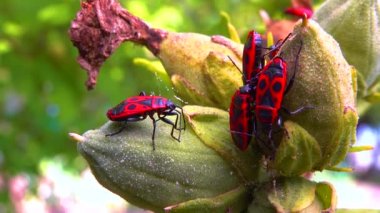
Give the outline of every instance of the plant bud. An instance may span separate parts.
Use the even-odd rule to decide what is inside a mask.
[[[299,23],[293,32],[294,36],[281,48],[282,56],[288,63],[288,72],[290,77],[296,72],[293,86],[285,96],[283,104],[290,112],[305,106],[312,107],[296,115],[292,115],[285,117],[293,122],[285,125],[290,137],[283,136],[276,158],[281,159],[287,159],[288,163],[278,163],[277,169],[288,175],[298,175],[311,170],[320,170],[335,166],[345,158],[351,146],[356,141],[356,127],[358,119],[355,103],[355,91],[353,77],[355,72],[343,57],[337,42],[314,21],[310,20],[308,23]],[[317,142],[319,148],[315,147]]]
[[[254,163],[255,159],[251,152],[241,155],[231,142],[229,131],[222,124],[228,124],[228,113],[219,109],[190,106],[186,106],[183,111],[190,127],[183,131],[180,144],[170,136],[171,126],[163,122],[158,122],[155,137],[156,150],[152,151],[152,122],[148,119],[137,122],[129,122],[125,130],[118,134],[108,137],[104,135],[117,131],[122,125],[117,122],[108,122],[99,129],[87,131],[83,136],[73,135],[78,141],[78,150],[88,163],[94,175],[103,186],[122,197],[132,204],[155,211],[162,212],[165,208],[180,212],[192,212],[189,210],[216,209],[222,210],[233,209],[236,213],[248,207],[250,196],[245,186],[250,180],[256,179],[260,167]],[[211,138],[216,145],[211,147]]]
[[[376,79],[380,77],[380,11],[380,5],[378,0],[328,0],[319,8],[314,17],[321,26],[336,39],[340,46],[344,56],[350,64],[354,66],[363,77],[368,86],[372,85]]]

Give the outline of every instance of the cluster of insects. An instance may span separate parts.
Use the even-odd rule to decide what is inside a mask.
[[[238,89],[232,97],[229,111],[230,125],[230,130],[232,138],[237,147],[242,150],[246,150],[253,136],[265,154],[272,153],[275,149],[275,145],[273,141],[274,127],[278,127],[282,130],[282,117],[280,111],[290,114],[295,114],[311,107],[302,107],[292,112],[286,109],[282,104],[284,96],[291,88],[294,82],[299,54],[302,48],[302,42],[297,55],[295,69],[288,83],[287,63],[278,52],[283,43],[288,39],[290,35],[288,37],[269,48],[264,47],[263,37],[255,31],[250,31],[244,46],[242,70],[243,86]],[[137,96],[129,97],[116,106],[108,110],[107,117],[113,121],[124,122],[124,124],[118,131],[105,135],[108,136],[113,136],[123,131],[127,125],[127,123],[140,121],[149,117],[153,122],[152,144],[155,151],[155,142],[156,122],[162,121],[172,126],[171,135],[173,139],[180,141],[181,133],[185,128],[186,124],[185,122],[182,108],[166,98],[159,96],[150,96],[143,92]],[[171,116],[175,116],[175,122],[167,118]],[[175,130],[179,131],[178,136],[173,135]],[[267,63],[265,58],[269,58]]]
[[[274,127],[278,127],[280,130],[284,130],[280,111],[290,114],[296,114],[304,110],[313,107],[302,107],[292,112],[286,109],[282,104],[284,96],[291,88],[294,82],[299,54],[302,48],[302,42],[299,48],[295,62],[295,69],[288,83],[287,66],[287,62],[278,53],[281,46],[291,35],[270,48],[264,48],[263,39],[261,35],[254,31],[250,31],[244,46],[243,57],[243,68],[242,72],[243,78],[243,86],[238,89],[232,97],[229,111],[230,119],[230,130],[232,138],[236,146],[243,151],[247,149],[250,142],[254,136],[257,143],[263,152],[268,155],[272,155],[276,147],[273,140],[274,131]],[[270,58],[266,64],[265,57]]]

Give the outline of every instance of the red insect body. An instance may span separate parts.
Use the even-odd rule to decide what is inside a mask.
[[[253,100],[251,94],[237,90],[233,96],[231,102],[229,112],[230,132],[235,145],[243,151],[247,149],[250,141],[251,141],[253,133],[253,113],[251,104]]]
[[[123,121],[126,119],[133,117],[145,116],[151,114],[158,113],[158,114],[162,113],[166,110],[171,108],[175,108],[175,105],[167,99],[159,96],[134,96],[128,98],[122,102],[112,109],[108,110],[107,115],[108,118],[113,121]]]
[[[250,31],[248,34],[246,44],[245,42],[243,53],[243,78],[244,86],[239,89],[232,97],[229,111],[230,117],[230,130],[232,138],[236,146],[242,150],[246,150],[252,138],[253,128],[253,121],[254,116],[252,106],[254,100],[254,96],[256,80],[256,76],[261,70],[264,64],[264,60],[262,52],[263,48],[263,42],[262,38],[260,34],[254,31]]]
[[[310,19],[313,15],[313,10],[311,8],[303,7],[290,7],[285,10],[285,13],[301,18],[303,18],[305,15],[307,19]]]
[[[272,134],[272,124],[276,123],[281,126],[282,120],[279,112],[282,108],[282,101],[285,94],[291,86],[294,79],[294,74],[289,83],[288,87],[286,87],[287,81],[287,64],[281,57],[275,56],[281,47],[291,34],[286,38],[275,45],[267,52],[263,55],[263,46],[261,36],[253,31],[250,31],[244,47],[243,56],[243,78],[244,86],[240,87],[232,97],[229,111],[230,119],[230,129],[232,138],[236,146],[242,150],[246,150],[251,140],[253,135],[261,142],[257,129],[258,125],[260,126],[260,134],[264,134],[268,136],[270,141],[270,150],[273,150],[274,146],[271,138]],[[270,62],[263,68],[265,55],[269,55]]]
[[[110,120],[115,121],[124,121],[125,123],[130,122],[134,122],[143,120],[149,116],[153,121],[153,132],[152,136],[153,150],[155,149],[154,138],[155,138],[156,122],[160,120],[172,126],[171,135],[175,140],[180,141],[181,131],[185,129],[185,122],[182,109],[169,100],[163,97],[157,96],[146,96],[143,92],[138,96],[129,97],[125,100],[119,104],[115,107],[108,110],[107,112],[107,116]],[[105,136],[111,136],[120,133],[126,126],[125,124],[120,130],[114,133],[108,134]],[[166,117],[169,116],[176,116],[174,123]],[[174,136],[174,129],[179,131],[179,136],[177,137]],[[153,118],[156,113],[158,118]],[[178,107],[181,110],[177,110]]]
[[[244,46],[243,55],[243,80],[244,84],[248,83],[259,73],[262,68],[264,63],[264,59],[262,54],[263,44],[263,40],[260,34],[254,31],[250,31],[248,34],[246,42]]]
[[[282,102],[286,87],[287,77],[287,64],[283,59],[279,57],[275,57],[265,66],[263,70],[258,77],[258,81],[256,89],[255,106],[255,115],[257,120],[261,123],[271,124],[278,120],[278,112],[281,108]]]

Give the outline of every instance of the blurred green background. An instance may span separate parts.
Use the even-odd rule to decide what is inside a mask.
[[[129,43],[123,44],[102,68],[96,88],[92,91],[87,91],[84,85],[86,74],[76,62],[77,51],[69,40],[67,31],[80,6],[79,0],[54,1],[42,0],[37,1],[3,0],[1,4],[0,17],[0,108],[1,115],[0,130],[0,167],[2,171],[11,174],[22,172],[37,172],[39,159],[60,156],[71,162],[77,156],[75,143],[71,143],[67,136],[68,132],[81,133],[89,129],[98,127],[106,121],[105,111],[126,97],[137,94],[143,90],[149,93],[154,93],[173,98],[173,92],[170,85],[164,85],[155,75],[143,68],[133,64],[133,59],[139,57],[155,59],[145,48]],[[180,32],[197,32],[210,35],[217,34],[228,36],[226,26],[218,12],[225,11],[229,13],[233,23],[243,38],[248,30],[254,27],[262,32],[265,30],[258,13],[258,9],[264,9],[276,17],[281,17],[283,9],[291,5],[288,0],[253,1],[222,0],[208,1],[193,0],[181,1],[154,1],[130,0],[121,2],[129,11],[145,20],[153,26]]]
[[[140,57],[155,60],[154,56],[144,48],[130,43],[123,44],[104,65],[99,76],[97,85],[93,91],[87,91],[84,83],[87,77],[85,73],[76,62],[77,51],[70,42],[67,31],[80,6],[80,0],[44,0],[34,1],[12,0],[2,0],[0,4],[0,177],[0,203],[8,203],[7,179],[18,174],[25,174],[33,180],[37,180],[45,161],[60,161],[66,171],[77,174],[87,166],[84,161],[77,153],[75,143],[68,138],[68,132],[82,133],[89,129],[97,128],[108,120],[105,115],[106,110],[129,96],[135,95],[142,91],[158,94],[175,100],[173,90],[145,68],[133,64],[133,58]],[[220,11],[227,12],[244,42],[247,31],[253,28],[264,34],[265,27],[259,15],[259,10],[264,9],[275,19],[289,18],[282,11],[291,5],[290,0],[212,0],[208,1],[196,0],[164,0],[160,1],[140,0],[125,0],[120,2],[132,13],[144,19],[154,27],[181,32],[197,32],[209,35],[220,34],[228,37],[226,24],[220,15]],[[323,1],[314,1],[315,6]]]

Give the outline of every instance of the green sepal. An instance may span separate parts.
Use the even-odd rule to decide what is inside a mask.
[[[248,150],[244,152],[237,148],[231,139],[231,135],[229,129],[229,116],[228,112],[214,108],[209,107],[191,106],[185,106],[184,111],[189,117],[189,124],[204,144],[214,150],[233,167],[241,179],[247,184],[255,184],[264,180],[267,179],[267,175],[262,163],[262,155],[256,150]]]
[[[204,198],[196,199],[165,208],[165,212],[178,213],[186,213],[201,212],[205,213],[210,212],[219,212],[223,213],[228,212],[241,212],[246,209],[249,204],[251,200],[251,196],[247,188],[243,187],[240,187],[228,192],[212,198]]]
[[[283,176],[296,176],[301,175],[306,172],[313,171],[315,170],[315,166],[320,162],[322,155],[318,142],[305,130],[300,126],[293,122],[288,121],[283,123],[288,135],[285,135],[276,151],[274,167],[279,174]]]
[[[331,184],[327,182],[321,182],[316,184],[316,195],[318,198],[318,199],[322,205],[322,209],[325,211],[328,210],[332,210],[333,212],[336,208],[337,202],[337,197],[335,189],[332,184]]]
[[[349,173],[353,172],[353,169],[348,167],[327,167],[324,169],[337,172],[345,172]]]
[[[292,212],[320,212],[328,210],[334,210],[336,206],[336,196],[334,188],[330,184],[322,182],[323,183],[317,183],[306,179],[302,177],[280,177],[260,186],[252,192],[254,199],[248,209],[249,213],[256,213]]]
[[[218,108],[226,110],[229,106],[228,101],[233,93],[241,84],[241,73],[232,64],[228,57],[235,61],[241,61],[243,45],[236,43],[229,39],[221,36],[214,36],[212,37],[200,34],[192,33],[177,33],[169,32],[167,36],[160,46],[160,52],[157,56],[161,61],[165,69],[172,80],[175,91],[179,97],[189,104],[204,105]],[[221,94],[221,96],[215,96],[215,94]],[[216,76],[219,80],[215,80]]]
[[[354,147],[350,147],[349,152],[351,153],[355,152],[368,151],[373,150],[373,146],[352,146]]]
[[[220,15],[226,23],[229,34],[230,39],[235,42],[237,43],[241,43],[239,35],[236,29],[232,24],[230,20],[230,17],[228,13],[224,11],[222,11],[221,10]]]
[[[171,76],[171,80],[177,94],[180,98],[180,99],[190,103],[196,103],[200,105],[204,105],[206,106],[211,105],[215,105],[214,104],[211,99],[208,98],[206,93],[201,90],[191,81],[189,81],[181,75],[174,74],[172,75]]]
[[[210,52],[205,61],[202,71],[204,78],[208,95],[212,102],[217,104],[217,106],[223,106],[222,110],[223,109],[228,109],[231,102],[231,98],[235,92],[238,87],[242,85],[242,75],[239,71],[233,64],[230,60],[226,60],[225,55],[221,55],[214,52]]]
[[[268,194],[268,198],[271,203],[277,210],[277,212],[295,212],[300,211],[305,208],[311,205],[314,199],[315,199],[315,195],[316,183],[307,180],[301,177],[295,177],[291,178],[280,178],[268,184],[274,184],[274,186]]]
[[[372,93],[364,97],[364,100],[373,104],[377,104],[380,103],[380,92],[376,92]]]

